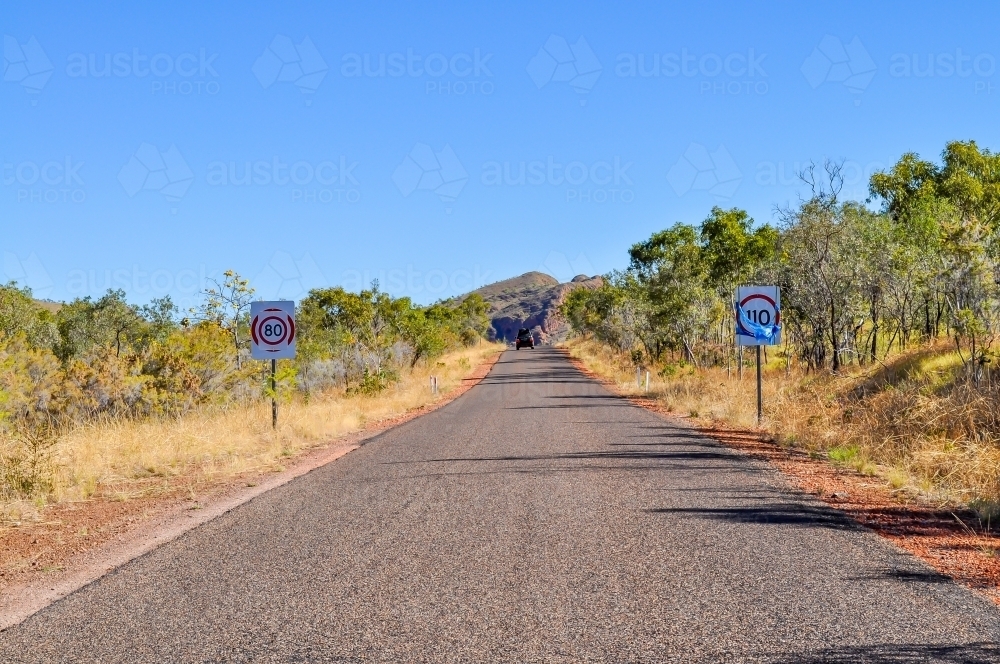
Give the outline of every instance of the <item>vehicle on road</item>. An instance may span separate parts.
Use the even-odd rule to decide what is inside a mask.
[[[521,328],[518,333],[515,343],[515,349],[519,351],[521,347],[526,347],[534,349],[534,340],[529,329],[525,328]]]

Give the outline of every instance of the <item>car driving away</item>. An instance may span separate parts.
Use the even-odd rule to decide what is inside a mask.
[[[533,349],[534,347],[534,341],[529,329],[525,328],[521,328],[518,333],[515,344],[516,350],[520,350],[521,347],[527,347]]]

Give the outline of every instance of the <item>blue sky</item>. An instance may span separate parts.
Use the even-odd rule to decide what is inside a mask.
[[[82,3],[34,2],[0,6],[5,71],[0,90],[0,212],[3,279],[27,283],[41,296],[61,300],[123,288],[136,303],[167,294],[187,307],[208,278],[230,267],[249,277],[262,296],[298,299],[311,287],[337,283],[356,289],[376,278],[391,293],[429,302],[530,270],[544,270],[562,279],[623,267],[629,245],[676,221],[698,223],[714,205],[745,207],[758,222],[774,222],[774,208],[805,195],[792,174],[810,160],[845,159],[848,197],[865,198],[867,176],[911,150],[935,160],[947,140],[975,139],[984,147],[998,149],[1000,7],[987,3],[684,3],[494,3],[490,6],[306,2],[120,3],[102,10]]]

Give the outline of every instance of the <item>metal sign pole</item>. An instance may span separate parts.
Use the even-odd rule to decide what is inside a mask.
[[[272,394],[272,428],[276,428],[277,424],[277,412],[276,389],[276,359],[272,358],[271,361],[271,370],[270,383]]]
[[[762,410],[763,406],[762,393],[762,356],[761,345],[756,345],[756,352],[757,378],[757,424],[760,425],[762,420]]]
[[[295,307],[294,301],[264,301],[252,302],[250,308],[250,349],[252,359],[270,360],[270,388],[272,396],[272,428],[277,429],[277,403],[276,360],[281,358],[292,359],[296,358],[296,340]]]
[[[761,426],[763,418],[763,389],[762,382],[763,364],[766,357],[762,350],[762,346],[781,344],[781,326],[780,289],[776,286],[742,286],[737,289],[735,301],[736,315],[736,340],[741,350],[744,344],[756,346],[757,410],[757,425]]]

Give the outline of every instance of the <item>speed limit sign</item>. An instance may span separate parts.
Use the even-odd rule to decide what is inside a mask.
[[[737,288],[736,303],[736,342],[742,346],[776,345],[781,343],[780,289],[776,286],[746,286]]]
[[[271,359],[294,358],[296,349],[296,334],[294,301],[274,301],[270,302],[251,302],[250,318],[251,356],[255,359]]]

